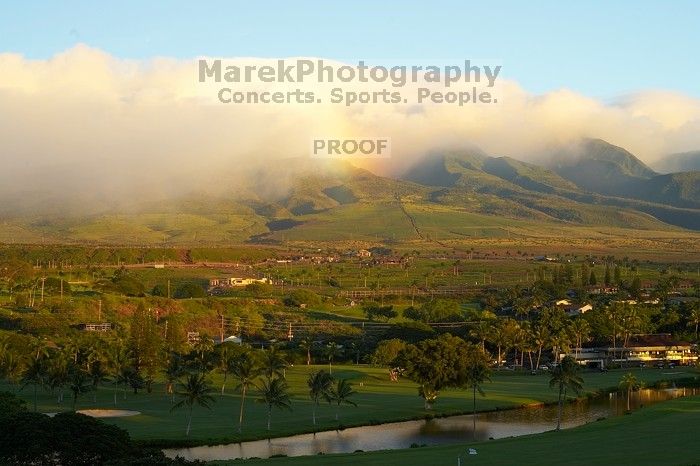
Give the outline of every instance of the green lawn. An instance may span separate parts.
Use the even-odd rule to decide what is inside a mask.
[[[264,460],[217,462],[216,465],[233,464],[284,466],[341,466],[345,465],[360,466],[409,466],[413,465],[450,466],[457,464],[457,457],[461,455],[464,466],[479,465],[564,465],[570,466],[609,465],[687,465],[700,463],[700,444],[697,440],[700,427],[700,397],[690,397],[670,401],[639,410],[629,415],[610,418],[569,430],[455,446],[429,447],[378,452],[311,456],[291,458],[275,458]],[[477,455],[466,455],[467,448],[476,448]]]
[[[447,389],[441,394],[432,412],[424,410],[414,383],[406,380],[396,383],[390,383],[386,369],[358,366],[342,366],[333,368],[333,375],[351,379],[358,393],[354,398],[359,407],[346,406],[341,409],[341,423],[346,426],[386,422],[422,417],[432,414],[455,414],[472,410],[468,392]],[[227,393],[224,397],[216,396],[217,402],[211,411],[195,409],[190,440],[196,443],[219,443],[246,439],[267,437],[265,407],[255,401],[256,395],[254,391],[246,402],[245,422],[242,437],[236,432],[239,397],[233,393],[234,382],[229,380]],[[170,399],[164,392],[163,385],[157,385],[153,393],[126,394],[126,401],[119,392],[117,408],[141,411],[141,415],[106,420],[128,430],[135,439],[176,441],[185,439],[186,414],[184,410],[170,412]],[[548,376],[503,372],[494,375],[493,382],[485,384],[486,397],[477,399],[477,409],[482,410],[506,409],[533,403],[555,401],[556,393],[548,387]],[[277,437],[313,431],[311,419],[311,405],[308,399],[305,380],[312,367],[298,366],[287,370],[287,379],[294,395],[292,412],[273,412],[272,435]],[[624,372],[612,371],[608,373],[589,372],[583,374],[587,392],[616,387]],[[686,367],[670,371],[653,369],[633,370],[639,379],[651,382],[661,379],[687,378],[697,374]],[[97,403],[93,403],[91,394],[84,396],[78,403],[78,409],[112,408],[112,389],[104,388],[97,393]],[[39,412],[54,412],[70,408],[68,392],[63,406],[57,405],[55,395],[39,390]],[[319,410],[317,430],[329,430],[337,427],[333,409],[323,403]],[[19,393],[32,409],[32,388],[28,387]],[[217,375],[212,379],[220,387],[221,377]]]

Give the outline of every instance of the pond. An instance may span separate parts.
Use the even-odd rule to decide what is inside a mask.
[[[168,457],[180,456],[186,459],[208,461],[255,457],[266,458],[275,455],[300,456],[322,453],[350,453],[358,450],[369,451],[407,448],[413,445],[441,445],[471,442],[473,438],[473,420],[470,414],[435,419],[398,422],[379,425],[350,428],[340,431],[326,431],[315,434],[305,434],[279,438],[222,445],[164,450]],[[538,406],[477,414],[476,441],[539,433],[554,429],[556,425],[557,407],[553,406]],[[605,395],[568,404],[564,408],[562,428],[570,428],[607,417],[621,415],[628,409],[625,395],[614,393]],[[700,388],[671,388],[667,389],[644,389],[632,394],[631,408],[636,409],[680,397],[700,394]]]

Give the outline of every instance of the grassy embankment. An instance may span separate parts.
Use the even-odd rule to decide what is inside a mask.
[[[176,444],[186,442],[193,444],[208,444],[281,436],[314,431],[311,419],[311,406],[305,381],[310,371],[324,366],[296,366],[286,372],[293,396],[293,411],[273,411],[271,433],[266,431],[266,407],[255,401],[257,394],[255,390],[250,393],[245,405],[245,421],[242,435],[236,434],[240,398],[233,390],[235,383],[230,377],[225,396],[214,395],[217,400],[211,411],[200,408],[195,409],[190,439],[185,438],[186,410],[170,411],[171,403],[162,384],[157,384],[151,394],[142,392],[137,395],[127,392],[124,400],[122,389],[118,391],[117,408],[140,411],[141,415],[105,420],[128,430],[135,439],[163,444]],[[442,392],[432,411],[424,410],[414,383],[404,380],[397,383],[390,382],[386,369],[357,366],[333,367],[333,376],[349,378],[358,392],[353,398],[359,407],[345,406],[340,410],[340,426],[352,426],[421,418],[428,416],[467,413],[471,411],[470,394],[465,391],[449,390]],[[535,403],[556,401],[556,393],[548,387],[549,376],[501,372],[494,374],[492,382],[484,385],[486,396],[477,400],[477,409],[481,411],[512,408]],[[583,373],[587,393],[616,387],[624,372],[613,371],[606,373]],[[671,380],[691,377],[697,374],[685,367],[669,371],[655,369],[633,370],[639,379],[650,384],[659,379]],[[93,402],[91,392],[78,401],[78,409],[113,408],[112,391],[108,385],[97,392],[97,403]],[[39,389],[38,411],[53,412],[70,409],[68,390],[63,406],[56,403],[56,395]],[[323,402],[318,411],[318,423],[316,430],[332,430],[339,426],[334,418],[335,410]],[[32,386],[19,392],[32,409]],[[216,374],[213,378],[214,385],[220,390],[222,377]],[[5,385],[1,389],[12,389]]]
[[[700,397],[690,397],[670,401],[636,411],[629,415],[610,418],[568,430],[469,444],[363,453],[311,456],[291,458],[275,458],[264,460],[217,462],[217,466],[240,464],[251,465],[263,464],[271,466],[344,466],[409,466],[416,465],[449,466],[455,465],[459,455],[463,465],[487,465],[491,466],[508,465],[583,465],[687,465],[700,463],[700,445],[697,441],[697,433],[700,428]],[[468,448],[476,449],[477,455],[466,455]]]

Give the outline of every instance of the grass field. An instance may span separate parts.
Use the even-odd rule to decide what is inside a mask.
[[[700,424],[700,397],[690,397],[670,401],[636,411],[629,415],[610,418],[569,430],[455,446],[443,447],[429,447],[378,452],[312,456],[228,462],[218,462],[217,465],[232,464],[283,466],[390,466],[394,465],[407,466],[417,465],[450,466],[457,464],[457,458],[461,455],[461,464],[466,466],[475,465],[560,465],[581,466],[596,465],[690,465],[700,463],[700,443],[696,442]],[[476,449],[478,455],[466,455],[468,447]]]
[[[443,415],[471,412],[470,394],[464,391],[448,390],[441,393],[433,411],[424,411],[422,400],[418,397],[415,383],[405,380],[395,383],[390,382],[386,369],[357,366],[333,367],[333,376],[351,379],[358,393],[354,398],[359,407],[346,406],[340,410],[340,423],[345,426],[362,425],[425,417],[427,415]],[[193,444],[218,443],[267,437],[265,407],[254,400],[257,396],[254,390],[245,404],[246,419],[242,435],[236,433],[239,398],[233,391],[234,382],[229,380],[227,393],[224,397],[217,396],[212,410],[195,409],[190,440]],[[120,388],[116,408],[140,411],[141,415],[131,417],[104,419],[128,430],[136,440],[185,441],[186,414],[184,410],[170,412],[170,400],[159,383],[151,394],[142,392],[137,395],[128,392],[124,401]],[[506,409],[534,403],[556,401],[556,393],[548,387],[549,376],[501,372],[493,375],[493,381],[484,386],[486,396],[477,400],[477,410]],[[287,370],[287,379],[293,392],[293,412],[273,412],[271,435],[276,437],[312,431],[311,408],[305,381],[310,371],[319,367],[297,366]],[[587,393],[616,387],[624,372],[611,371],[607,373],[589,372],[583,374]],[[653,369],[633,370],[638,378],[649,383],[661,379],[669,380],[692,377],[697,373],[685,367],[669,371]],[[93,404],[91,392],[79,400],[78,409],[113,408],[112,389],[102,387],[97,394],[97,402]],[[56,404],[56,396],[40,389],[38,410],[42,412],[53,412],[70,409],[68,392],[63,405]],[[319,408],[317,430],[332,430],[339,426],[334,419],[334,410],[324,403]],[[32,409],[32,387],[26,387],[20,394]],[[220,389],[221,377],[217,375],[212,380]]]

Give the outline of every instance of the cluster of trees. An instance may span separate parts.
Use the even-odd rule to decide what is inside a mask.
[[[114,406],[118,404],[118,391],[125,400],[129,389],[136,395],[141,388],[151,392],[156,379],[165,380],[165,392],[170,396],[172,409],[186,408],[188,412],[186,434],[190,433],[193,408],[197,406],[208,408],[216,401],[209,377],[214,371],[224,375],[219,394],[224,395],[230,377],[236,381],[235,390],[241,395],[238,413],[238,432],[243,431],[245,404],[251,392],[255,391],[257,401],[267,406],[267,428],[270,429],[273,409],[291,409],[291,398],[285,377],[290,355],[273,346],[265,350],[255,350],[246,345],[226,343],[214,347],[212,339],[202,338],[192,346],[186,345],[172,346],[162,339],[152,316],[144,308],[137,308],[133,314],[130,334],[127,339],[103,338],[93,335],[53,342],[16,335],[9,335],[0,340],[0,376],[18,388],[31,387],[33,394],[33,410],[37,412],[37,394],[39,390],[48,390],[55,395],[58,404],[63,404],[65,391],[70,392],[73,412],[80,397],[103,386],[112,386]],[[333,356],[338,353],[339,345],[329,344],[327,354],[330,370],[313,373],[309,380],[310,396],[314,402],[313,421],[316,425],[316,407],[320,398],[338,406],[351,402],[352,385],[344,379],[335,380],[331,374]]]
[[[430,409],[442,390],[447,388],[464,389],[471,391],[472,396],[473,432],[476,433],[476,393],[484,395],[483,385],[490,380],[491,370],[491,357],[485,349],[477,344],[468,342],[456,336],[446,334],[436,338],[422,341],[415,345],[407,344],[387,343],[384,349],[395,350],[396,355],[391,363],[403,374],[418,384],[418,395],[423,398],[426,409]],[[563,404],[569,390],[577,395],[582,391],[583,381],[579,373],[579,366],[572,357],[566,356],[550,373],[550,387],[558,391],[558,417],[556,430],[560,430]]]
[[[59,413],[52,417],[43,414],[27,411],[23,400],[8,392],[0,392],[0,463],[4,465],[15,466],[34,464],[75,465],[92,466],[96,465],[113,466],[142,465],[184,465],[205,464],[199,461],[189,462],[179,458],[173,460],[166,458],[161,450],[141,447],[133,442],[126,431],[118,427],[104,423],[94,418],[77,413]]]

